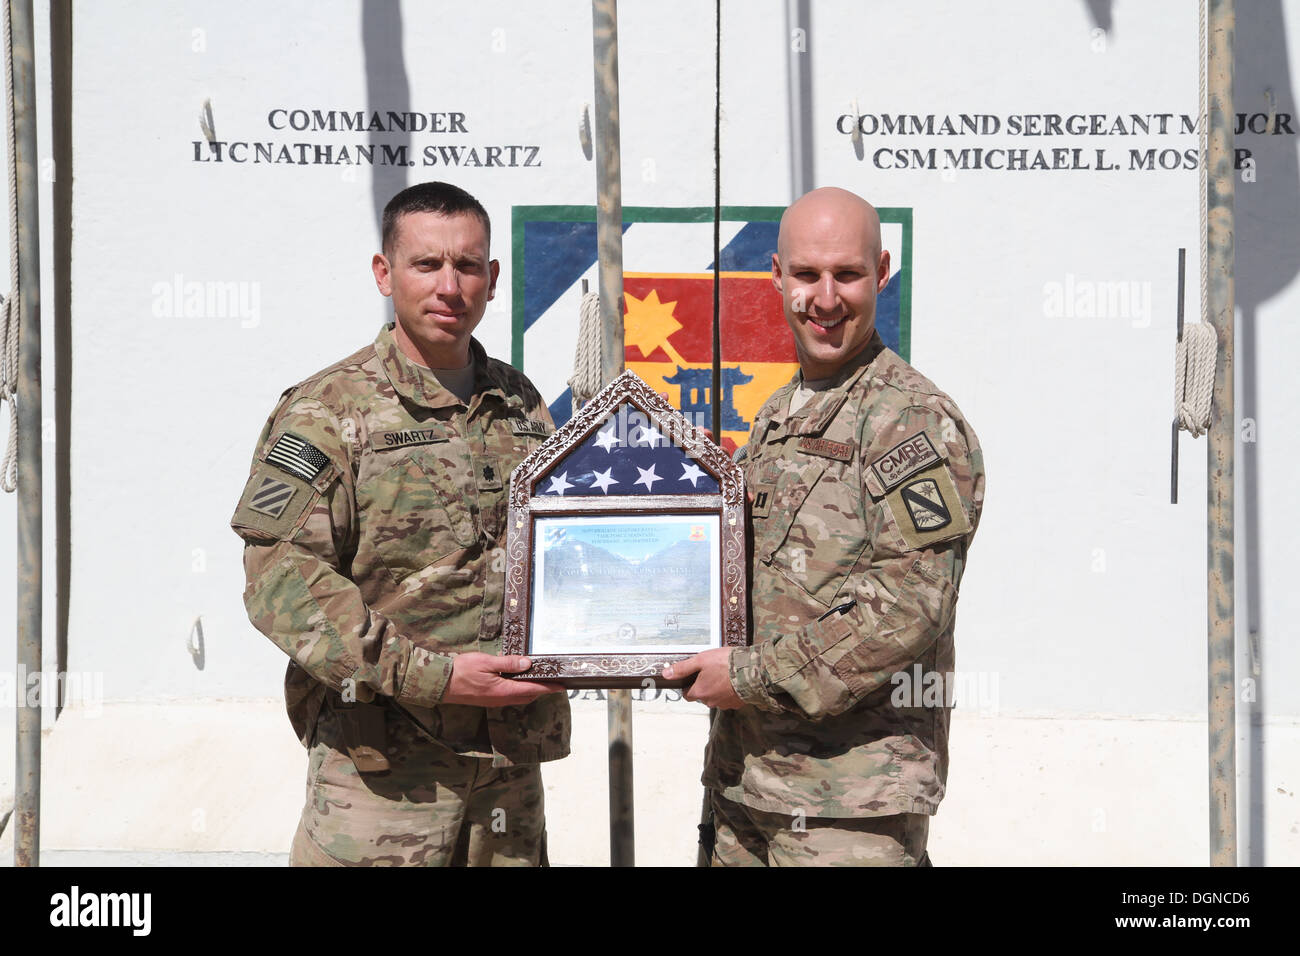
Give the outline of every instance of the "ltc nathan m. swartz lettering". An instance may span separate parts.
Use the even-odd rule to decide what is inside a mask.
[[[51,898],[50,925],[56,927],[130,927],[134,936],[148,936],[151,931],[151,894],[147,892],[97,893],[81,893],[77,885],[73,885],[68,893],[56,893]]]
[[[337,145],[298,142],[292,143],[203,140],[194,140],[193,145],[193,162],[206,163],[321,165],[348,166],[415,166],[408,145],[372,144]],[[420,155],[422,166],[496,168],[541,167],[538,145],[507,144],[503,145],[451,145],[425,146]]]

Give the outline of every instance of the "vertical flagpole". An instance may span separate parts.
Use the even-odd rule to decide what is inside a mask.
[[[17,374],[18,454],[17,488],[19,499],[17,535],[18,586],[17,719],[15,802],[13,821],[15,827],[14,866],[38,866],[39,854],[42,687],[42,476],[40,365],[39,213],[38,208],[36,97],[34,78],[34,30],[31,0],[9,0],[15,144],[10,161],[16,169],[17,189],[16,205],[18,248],[18,286],[9,293],[17,297],[20,335]],[[29,686],[35,681],[35,699],[30,698]]]
[[[1208,706],[1210,854],[1213,866],[1237,866],[1236,820],[1234,606],[1234,491],[1235,421],[1233,366],[1234,330],[1234,209],[1233,68],[1235,21],[1234,0],[1209,0],[1207,17],[1208,83],[1207,228],[1207,319],[1217,333],[1218,344],[1208,440],[1207,472],[1208,520]]]
[[[624,370],[621,162],[620,153],[616,0],[592,0],[595,77],[595,105],[598,197],[597,222],[601,340],[601,384],[606,385]],[[634,836],[631,696],[628,690],[610,690],[608,700],[610,848],[611,866],[634,866]]]

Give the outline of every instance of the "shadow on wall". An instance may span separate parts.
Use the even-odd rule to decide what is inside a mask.
[[[1108,33],[1112,30],[1113,22],[1112,9],[1114,0],[1085,0],[1085,4],[1096,27]]]
[[[368,0],[362,6],[362,34],[366,76],[367,108],[372,111],[410,111],[410,88],[404,61],[402,17],[399,0]],[[382,224],[383,209],[390,198],[408,185],[406,167],[395,165],[375,165],[370,168],[372,176],[372,200],[377,224]],[[381,140],[391,148],[410,151],[411,133],[394,131],[387,133],[370,132],[370,145],[377,147]],[[381,298],[382,322],[391,321],[391,305]]]
[[[1257,428],[1243,431],[1237,463],[1237,495],[1241,498],[1244,527],[1237,528],[1238,568],[1244,570],[1246,606],[1238,609],[1236,635],[1247,643],[1249,672],[1237,675],[1239,687],[1245,677],[1254,681],[1254,701],[1243,704],[1250,716],[1246,724],[1250,769],[1238,798],[1248,821],[1247,850],[1241,861],[1253,865],[1265,864],[1263,715],[1262,676],[1265,642],[1261,627],[1262,587],[1260,563],[1257,455],[1255,439],[1260,426],[1267,428],[1268,409],[1260,405],[1257,389],[1258,308],[1291,285],[1300,271],[1300,170],[1297,163],[1297,119],[1289,63],[1284,14],[1280,0],[1261,0],[1236,6],[1234,106],[1239,122],[1244,113],[1249,125],[1236,136],[1236,149],[1250,149],[1250,165],[1239,171],[1235,191],[1235,292],[1238,317],[1236,368],[1239,381],[1237,420],[1251,419]]]
[[[1236,573],[1244,575],[1245,608],[1237,607],[1236,631],[1239,648],[1244,641],[1248,672],[1237,674],[1239,708],[1243,708],[1246,746],[1238,752],[1238,763],[1248,760],[1249,770],[1239,791],[1239,860],[1254,867],[1265,864],[1264,756],[1262,736],[1262,676],[1264,644],[1261,628],[1262,586],[1260,569],[1257,444],[1261,410],[1257,392],[1258,308],[1290,286],[1300,272],[1300,168],[1297,161],[1297,120],[1289,64],[1284,15],[1280,0],[1260,0],[1236,6],[1234,49],[1234,133],[1239,167],[1235,187],[1235,296],[1238,318],[1234,370],[1238,381],[1237,420],[1243,424],[1236,466],[1236,488],[1244,521],[1236,530]],[[1096,26],[1109,32],[1114,28],[1112,0],[1083,0]],[[1197,303],[1199,283],[1194,271],[1188,287],[1189,303]]]

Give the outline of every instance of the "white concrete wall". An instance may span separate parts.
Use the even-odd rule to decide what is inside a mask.
[[[1023,774],[1058,772],[1034,803],[1061,806],[1071,779],[1086,770],[1104,782],[1047,855],[1060,861],[1095,832],[1095,809],[1130,820],[1132,786],[1149,788],[1155,806],[1204,804],[1204,740],[1186,732],[1205,716],[1205,443],[1182,438],[1181,505],[1167,503],[1177,248],[1189,249],[1188,320],[1197,318],[1197,170],[1131,170],[1129,149],[1195,150],[1177,115],[1197,113],[1197,6],[1192,0],[912,3],[813,1],[809,33],[791,37],[783,0],[723,0],[721,192],[724,206],[782,206],[791,199],[790,149],[809,135],[814,183],[847,185],[879,205],[912,209],[911,360],[958,401],[982,439],[988,473],[987,504],[962,591],[957,664],[989,690],[970,716],[1063,719],[1095,736],[1154,717],[1132,746],[1178,753],[1167,774],[1134,782],[1142,761],[1096,769],[1066,735],[1018,734],[1010,765]],[[275,697],[283,657],[249,626],[241,602],[240,542],[227,528],[258,430],[281,389],[368,342],[385,312],[367,268],[378,241],[375,201],[420,178],[448,178],[480,196],[490,212],[503,276],[480,336],[494,355],[511,355],[511,207],[594,202],[595,168],[578,146],[579,111],[593,100],[589,12],[585,3],[401,3],[401,43],[365,53],[360,0],[276,5],[150,2],[76,5],[74,14],[73,551],[69,669],[102,675],[104,698],[120,702]],[[1290,728],[1300,716],[1290,552],[1296,385],[1300,181],[1296,135],[1238,137],[1259,159],[1253,182],[1238,181],[1238,287],[1242,416],[1253,419],[1238,491],[1239,668],[1261,717]],[[624,204],[709,207],[713,200],[714,10],[710,2],[625,0],[619,7]],[[412,156],[437,145],[537,145],[540,168],[351,167],[194,162],[200,110],[210,100],[218,140],[365,144],[366,136],[270,130],[270,109],[463,111],[466,135],[412,134]],[[1300,45],[1300,10],[1266,2],[1239,8],[1238,110],[1296,115],[1289,52]],[[1244,840],[1296,863],[1294,800],[1262,806],[1263,794],[1295,792],[1294,765],[1250,721],[1241,702]],[[1078,148],[1092,166],[1099,147],[1119,169],[1000,171],[884,168],[898,149]],[[854,103],[861,114],[993,114],[1004,129],[990,136],[864,135],[862,157],[835,125]],[[1165,135],[1028,137],[1005,132],[1011,114],[1175,114]],[[177,275],[184,282],[239,283],[255,313],[159,315]],[[1093,292],[1122,282],[1139,297],[1121,314],[1060,314],[1051,295]],[[806,132],[790,129],[787,49],[803,43],[812,81]],[[1005,795],[955,753],[952,799],[997,806]],[[524,371],[571,364],[571,338],[557,337],[551,350],[530,342]],[[201,616],[206,647],[202,671],[186,649],[193,622]],[[12,502],[5,503],[0,528],[12,541]]]

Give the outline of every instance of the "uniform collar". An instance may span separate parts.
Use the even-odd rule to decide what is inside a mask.
[[[424,374],[397,346],[391,323],[381,329],[375,341],[375,347],[386,376],[397,392],[411,402],[432,409],[464,405],[456,395],[436,382],[435,376]],[[471,337],[470,344],[471,361],[475,370],[474,390],[469,402],[471,406],[491,394],[508,403],[507,384],[490,361],[485,350],[476,338]]]
[[[872,337],[865,348],[834,375],[824,389],[819,390],[793,415],[789,417],[791,434],[819,434],[831,421],[838,412],[856,383],[886,350],[878,331],[873,329]],[[803,374],[801,370],[795,376],[788,388],[795,388],[803,384]]]

